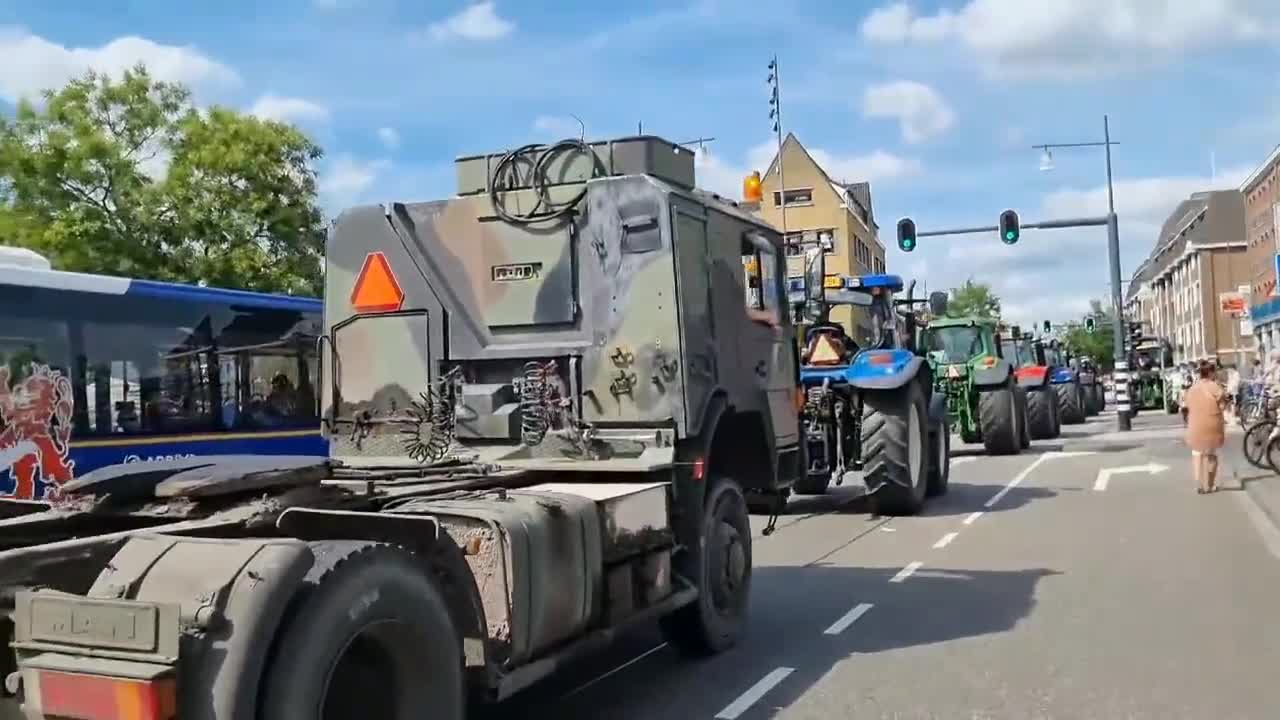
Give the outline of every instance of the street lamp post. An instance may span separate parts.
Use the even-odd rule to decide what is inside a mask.
[[[1046,171],[1051,170],[1053,166],[1051,150],[1055,148],[1100,147],[1105,148],[1108,204],[1107,227],[1113,313],[1113,350],[1115,358],[1114,375],[1116,386],[1117,423],[1119,431],[1127,431],[1131,429],[1127,358],[1124,352],[1124,332],[1123,303],[1117,216],[1115,212],[1111,155],[1111,146],[1118,144],[1110,140],[1108,116],[1104,115],[1104,138],[1102,142],[1050,144],[1035,145],[1032,149],[1041,149],[1043,153],[1040,169]]]

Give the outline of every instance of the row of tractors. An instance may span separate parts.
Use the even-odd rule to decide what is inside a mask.
[[[956,431],[965,443],[982,443],[989,454],[1016,454],[1029,447],[1032,440],[1058,438],[1064,424],[1079,424],[1104,408],[1104,392],[1095,365],[1086,357],[1072,357],[1058,341],[1037,338],[977,317],[946,318],[947,293],[935,292],[926,299],[914,298],[914,282],[907,287],[898,275],[827,276],[821,251],[807,252],[805,277],[789,280],[788,296],[801,328],[802,430],[806,447],[807,471],[793,489],[797,494],[822,494],[858,473],[879,514],[914,514],[929,497],[947,492],[951,435]],[[870,327],[855,333],[830,320],[830,310],[842,304],[865,308]],[[894,297],[905,289],[905,298]]]

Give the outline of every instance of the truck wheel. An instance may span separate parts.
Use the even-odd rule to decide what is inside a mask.
[[[902,387],[891,391],[864,391],[861,437],[865,483],[871,492],[876,513],[883,515],[914,515],[922,509],[927,490],[928,452],[927,408],[919,383],[913,380]]]
[[[983,391],[979,395],[979,420],[985,448],[988,453],[994,455],[1015,454],[1019,452],[1021,443],[1016,400],[1013,388],[1008,385]]]
[[[699,594],[696,600],[660,620],[660,626],[667,641],[685,655],[706,656],[720,653],[735,645],[743,632],[748,611],[752,569],[750,524],[744,497],[737,483],[727,478],[714,479],[705,501],[698,548]]]
[[[1056,416],[1057,412],[1057,394],[1045,388],[1041,388],[1028,393],[1028,403],[1027,424],[1032,438],[1036,440],[1044,440],[1051,439],[1057,436]]]
[[[1026,449],[1030,447],[1032,439],[1028,425],[1028,394],[1025,388],[1019,387],[1015,388],[1018,405],[1018,425],[1020,429],[1020,449]]]
[[[292,603],[275,641],[271,660],[264,676],[260,717],[269,720],[344,720],[361,717],[400,720],[422,717],[425,708],[434,719],[463,720],[466,711],[461,644],[446,604],[430,574],[412,554],[395,546],[361,541],[328,541],[309,544],[317,558]]]
[[[1085,415],[1082,408],[1079,388],[1073,383],[1065,383],[1054,386],[1058,395],[1061,417],[1063,424],[1079,424],[1085,422]]]
[[[934,497],[944,495],[948,491],[950,464],[949,459],[951,431],[945,420],[936,425],[930,436],[930,454],[929,473],[927,479],[927,496]]]

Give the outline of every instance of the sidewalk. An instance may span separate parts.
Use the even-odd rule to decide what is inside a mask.
[[[1224,448],[1223,458],[1228,464],[1228,474],[1222,479],[1226,480],[1228,476],[1240,484],[1252,500],[1263,512],[1274,526],[1280,529],[1280,476],[1269,469],[1260,469],[1249,464],[1244,456],[1240,434],[1229,433],[1227,443]]]

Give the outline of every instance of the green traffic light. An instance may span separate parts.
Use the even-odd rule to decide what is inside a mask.
[[[909,251],[914,249],[915,245],[915,240],[912,238],[903,238],[902,245],[903,249]]]
[[[1006,239],[1011,240],[1011,241],[1016,239],[1016,233],[1013,231],[1010,231],[1006,232]]]

